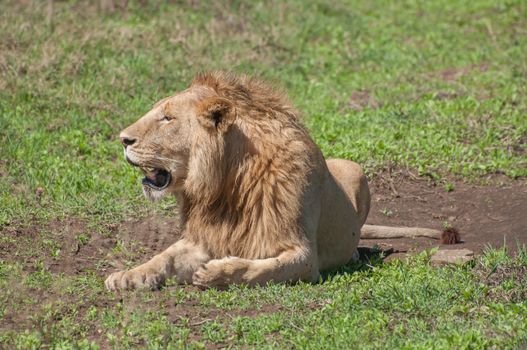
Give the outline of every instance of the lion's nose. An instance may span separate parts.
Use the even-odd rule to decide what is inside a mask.
[[[125,147],[132,145],[137,141],[135,140],[137,139],[126,136],[121,136],[120,138],[121,142],[124,146]]]

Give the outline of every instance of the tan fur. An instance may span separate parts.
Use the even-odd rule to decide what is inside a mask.
[[[317,280],[320,271],[347,263],[356,253],[361,228],[369,211],[370,197],[366,179],[358,164],[344,160],[331,160],[326,163],[320,151],[299,121],[298,114],[284,94],[259,81],[245,77],[216,72],[198,75],[187,89],[156,104],[150,112],[122,132],[122,140],[134,140],[125,150],[127,158],[135,165],[163,169],[170,172],[172,179],[167,188],[159,191],[144,186],[145,195],[153,200],[169,194],[177,195],[180,207],[184,238],[148,262],[131,270],[114,273],[105,281],[108,289],[145,287],[156,288],[167,278],[175,276],[178,282],[208,287],[223,287],[231,283],[264,284],[269,281]]]

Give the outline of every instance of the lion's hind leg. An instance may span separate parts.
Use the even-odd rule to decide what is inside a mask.
[[[367,179],[360,165],[352,161],[341,159],[331,159],[326,162],[331,174],[347,195],[353,204],[358,216],[361,227],[366,220],[370,207],[370,194]]]
[[[264,285],[268,282],[294,282],[302,280],[307,281],[316,281],[319,276],[318,264],[316,262],[316,258],[310,252],[300,248],[285,251],[274,258],[262,259],[246,259],[234,257],[227,257],[220,259],[215,259],[211,260],[196,271],[193,277],[193,284],[203,287],[225,288],[230,284]]]

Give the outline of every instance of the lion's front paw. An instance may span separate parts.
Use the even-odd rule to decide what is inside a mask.
[[[141,268],[136,268],[131,270],[112,273],[105,281],[105,285],[108,290],[112,291],[120,289],[157,289],[164,283],[164,276],[156,272]]]
[[[201,266],[194,274],[192,278],[192,283],[197,286],[204,288],[209,288],[213,287],[217,288],[222,289],[226,288],[229,283],[230,278],[222,271],[212,264],[208,263]]]
[[[193,284],[200,287],[224,289],[230,284],[243,282],[243,275],[247,269],[242,259],[234,258],[223,258],[225,259],[212,260],[200,267],[194,274],[192,280]]]

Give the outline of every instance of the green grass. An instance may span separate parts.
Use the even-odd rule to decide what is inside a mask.
[[[445,349],[520,348],[527,343],[527,273],[527,255],[524,251],[513,260],[503,250],[490,250],[471,266],[435,268],[428,263],[429,256],[425,253],[405,261],[396,260],[385,264],[380,263],[351,265],[331,274],[319,284],[275,285],[252,289],[234,285],[228,291],[200,290],[170,284],[161,291],[149,292],[128,292],[117,295],[103,291],[101,278],[94,272],[80,276],[55,275],[51,283],[45,268],[28,275],[21,281],[16,281],[24,274],[19,264],[4,263],[0,265],[0,287],[22,283],[21,293],[8,290],[1,313],[13,315],[19,325],[15,330],[5,329],[0,334],[0,340],[6,347],[37,348],[44,345],[55,348],[95,348],[99,346],[165,348],[221,346],[268,348],[389,348]],[[37,303],[33,296],[44,290],[48,297]],[[16,313],[31,314],[26,320]]]
[[[35,1],[28,7],[8,1],[0,4],[0,65],[2,72],[0,83],[0,169],[3,185],[0,189],[0,223],[33,216],[46,217],[68,214],[116,219],[144,205],[135,175],[123,161],[117,137],[120,130],[146,112],[155,101],[185,87],[197,70],[222,69],[261,76],[287,89],[326,156],[350,158],[360,162],[371,173],[389,161],[396,165],[416,168],[422,173],[461,175],[470,180],[487,173],[503,172],[512,177],[527,175],[526,148],[527,121],[526,52],[527,5],[522,1],[484,1],[460,2],[443,0],[432,2],[335,2],[330,6],[323,2],[233,2],[229,5],[198,5],[194,2],[156,5],[130,4],[128,11],[99,11],[95,5],[71,2],[56,4],[52,27],[46,24],[46,4]],[[45,189],[40,204],[35,201],[34,191],[39,187]]]
[[[120,254],[133,260],[133,251],[109,248],[88,263],[80,273],[54,271],[53,264],[67,264],[68,251],[56,225],[74,218],[87,224],[70,239],[80,246],[91,244],[93,233],[114,237],[111,227],[129,217],[153,214],[172,215],[173,201],[150,205],[142,196],[137,173],[125,164],[117,137],[120,130],[146,112],[155,101],[185,87],[198,70],[221,69],[260,76],[287,90],[325,156],[357,160],[371,174],[387,165],[408,168],[436,177],[460,177],[467,181],[480,181],[483,175],[501,172],[512,178],[527,176],[527,3],[521,0],[427,1],[347,1],[229,2],[215,4],[186,1],[141,4],[132,0],[126,10],[100,10],[95,2],[55,2],[53,18],[48,24],[46,2],[27,1],[25,5],[9,0],[0,2],[0,290],[0,348],[89,348],[93,345],[155,348],[216,345],[305,348],[508,348],[527,346],[525,281],[506,274],[511,269],[525,277],[525,254],[513,259],[498,251],[490,251],[472,267],[431,269],[426,257],[356,270],[356,266],[317,285],[273,286],[253,290],[237,287],[223,293],[170,286],[160,292],[140,292],[117,295],[104,292],[101,282],[109,267],[107,254]],[[14,231],[37,226],[35,237],[19,237]],[[505,276],[503,281],[489,282],[497,274]],[[445,191],[454,187],[447,181]],[[191,316],[183,316],[187,307]]]

